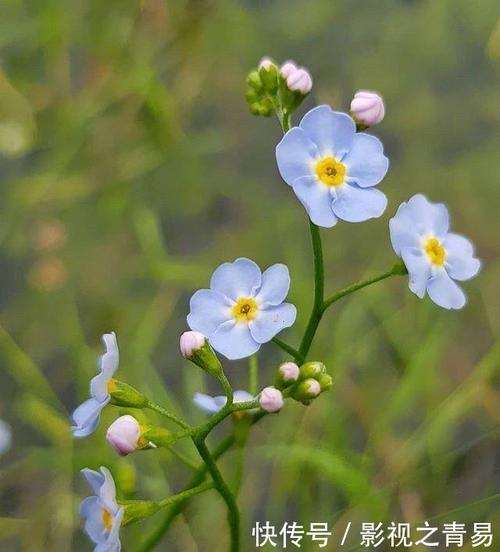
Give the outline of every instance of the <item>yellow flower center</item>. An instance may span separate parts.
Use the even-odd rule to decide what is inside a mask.
[[[249,322],[254,319],[257,313],[258,308],[257,303],[254,298],[250,297],[240,297],[232,308],[231,312],[234,319],[239,322]]]
[[[446,251],[437,238],[429,238],[426,242],[424,246],[425,253],[426,253],[432,264],[440,266],[444,265],[446,255]]]
[[[339,186],[343,184],[346,170],[345,165],[339,162],[332,156],[327,156],[317,162],[315,166],[315,171],[317,176],[320,181],[328,186]]]
[[[117,390],[117,383],[115,379],[113,378],[112,378],[108,381],[107,386],[107,390],[109,394],[111,394]]]
[[[113,517],[105,508],[101,508],[101,518],[104,526],[107,531],[110,532],[112,528],[113,522]]]

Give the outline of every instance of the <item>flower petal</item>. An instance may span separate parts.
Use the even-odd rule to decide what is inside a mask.
[[[295,180],[300,177],[312,174],[312,166],[315,160],[319,155],[316,145],[308,138],[303,130],[298,127],[294,127],[286,133],[276,148],[276,158],[279,171],[283,179],[287,184],[292,185]]]
[[[225,403],[221,406],[215,398],[207,394],[200,393],[196,392],[193,397],[193,401],[196,406],[205,412],[212,414],[216,413],[223,407]]]
[[[233,403],[237,403],[246,402],[252,401],[255,397],[250,393],[244,390],[235,390],[233,396]]]
[[[410,209],[406,203],[402,203],[399,207],[394,217],[390,219],[389,223],[391,243],[395,252],[398,256],[401,256],[401,250],[406,247],[419,247],[421,242],[421,237],[417,230],[415,223],[412,218]]]
[[[321,105],[309,111],[302,119],[299,126],[305,131],[306,135],[318,148],[320,156],[333,155],[337,160],[341,161],[351,147],[356,131],[356,126],[352,118],[345,113],[335,112],[327,105]]]
[[[462,281],[470,279],[474,277],[479,272],[481,264],[480,260],[474,257],[474,251],[473,244],[466,238],[457,234],[452,233],[448,233],[443,241],[443,245],[446,251],[446,270],[451,278]]]
[[[282,330],[294,324],[296,317],[297,311],[294,305],[287,303],[280,304],[282,305],[261,310],[259,314],[249,325],[250,331],[252,336],[255,341],[262,344],[269,341]]]
[[[100,470],[104,478],[103,484],[102,484],[98,495],[101,501],[106,508],[115,516],[118,510],[118,506],[116,500],[116,489],[115,485],[114,480],[110,472],[106,467],[102,466]]]
[[[265,270],[262,275],[262,285],[256,296],[257,302],[273,305],[278,305],[284,301],[288,293],[290,285],[290,277],[288,267],[283,264],[275,264]]]
[[[431,275],[431,266],[429,262],[421,248],[406,248],[406,247],[401,250],[401,256],[409,274],[409,289],[420,298],[424,297],[429,279]]]
[[[89,435],[94,432],[98,424],[102,409],[106,406],[110,399],[109,396],[104,402],[100,402],[93,398],[89,399],[76,408],[72,416],[74,424],[72,427],[73,436],[77,437],[84,437]]]
[[[112,528],[108,537],[107,543],[109,548],[105,550],[107,552],[121,552],[121,544],[119,538],[119,533],[125,512],[125,508],[121,507],[114,516]]]
[[[94,495],[83,500],[80,506],[80,514],[84,522],[84,529],[91,540],[95,543],[102,543],[106,538],[106,533],[102,518],[101,506],[97,497]]]
[[[331,203],[331,197],[329,188],[321,183],[313,176],[299,178],[294,182],[293,189],[298,198],[305,208],[312,222],[320,226],[329,228],[334,226],[337,222],[337,218],[332,210]]]
[[[444,269],[439,269],[429,281],[427,287],[427,292],[434,303],[446,309],[460,309],[466,304],[466,299],[465,295],[459,286],[452,280]]]
[[[332,207],[333,211],[338,218],[348,222],[360,222],[379,217],[383,214],[387,205],[387,197],[380,191],[373,188],[361,188],[352,184],[346,184],[339,187],[335,190],[336,196],[332,202]]]
[[[119,364],[119,353],[115,333],[113,332],[102,335],[102,340],[105,346],[105,352],[100,358],[98,362],[100,373],[91,380],[90,387],[91,396],[102,402],[108,397],[107,384],[118,368]]]
[[[409,215],[415,224],[416,229],[421,236],[431,233],[438,238],[443,238],[449,230],[449,215],[447,207],[443,204],[439,203],[431,203],[426,197],[421,194],[416,194],[407,202]]]
[[[374,136],[362,133],[359,133],[354,136],[352,147],[342,161],[347,167],[346,175],[349,180],[347,181],[352,181],[362,188],[373,186],[377,184],[383,179],[387,172],[389,164],[389,160],[383,153],[383,146],[380,140]]]
[[[257,264],[251,260],[246,258],[239,258],[231,263],[225,263],[219,266],[214,272],[211,278],[210,284],[210,288],[218,292],[235,301],[242,296],[254,296],[256,290],[260,287],[262,280],[261,272]]]
[[[85,478],[95,495],[98,495],[101,487],[104,481],[104,478],[102,474],[94,470],[87,468],[85,468],[80,471]]]
[[[252,355],[260,348],[260,344],[253,339],[247,323],[235,323],[232,319],[220,325],[210,338],[210,342],[214,349],[230,360],[234,360],[244,358]]]
[[[187,322],[191,330],[197,331],[208,337],[216,330],[218,326],[229,319],[229,310],[231,303],[225,296],[215,291],[203,289],[195,292],[190,301],[190,312],[187,318]]]

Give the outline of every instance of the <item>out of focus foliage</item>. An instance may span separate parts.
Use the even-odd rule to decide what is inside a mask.
[[[251,117],[244,102],[244,75],[264,55],[294,59],[309,68],[316,82],[305,109],[320,101],[346,111],[355,88],[378,89],[386,98],[387,116],[376,132],[384,142],[392,167],[382,186],[390,201],[383,219],[355,225],[344,223],[323,232],[329,292],[394,263],[386,224],[400,202],[419,191],[450,206],[455,230],[472,238],[484,263],[482,274],[466,287],[470,302],[463,311],[449,314],[411,294],[402,278],[359,293],[332,309],[323,323],[314,351],[335,375],[335,388],[307,409],[294,403],[256,429],[250,442],[241,494],[246,548],[251,549],[250,527],[255,520],[327,521],[334,529],[379,518],[415,522],[425,519],[490,522],[500,528],[499,298],[499,113],[500,9],[496,0],[277,0],[176,0],[3,0],[0,7],[0,134],[1,216],[0,359],[2,366],[0,417],[13,425],[13,449],[2,458],[0,530],[1,550],[89,550],[89,544],[79,531],[78,502],[87,491],[76,472],[84,466],[108,465],[119,481],[121,498],[159,498],[181,488],[189,475],[167,451],[141,453],[120,461],[103,440],[106,424],[118,415],[108,408],[96,436],[75,443],[69,436],[68,413],[85,396],[100,348],[100,333],[116,330],[122,357],[120,377],[193,420],[203,418],[191,405],[191,393],[213,385],[179,358],[177,344],[193,290],[205,286],[213,267],[244,254],[262,265],[285,261],[292,273],[292,300],[300,309],[299,319],[286,338],[296,344],[311,303],[311,258],[305,212],[277,174],[273,149],[281,134],[276,121]],[[196,498],[165,540],[161,550],[223,550],[225,530],[223,508],[214,494]],[[131,552],[161,519],[161,515],[124,532],[124,549]],[[281,356],[270,344],[260,354],[261,382],[268,383]],[[247,364],[227,364],[227,372],[236,389],[247,386]],[[229,475],[234,463],[230,455],[222,467]],[[197,455],[186,445],[180,449],[195,460]]]

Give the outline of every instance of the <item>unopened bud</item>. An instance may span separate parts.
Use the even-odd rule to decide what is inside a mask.
[[[285,388],[291,385],[296,382],[299,376],[299,369],[298,365],[292,362],[287,362],[279,366],[276,381],[276,386],[281,389]]]
[[[147,406],[148,402],[147,398],[141,393],[133,387],[112,377],[108,383],[108,391],[111,397],[111,403],[117,406],[131,407],[136,408],[143,408]]]
[[[154,514],[160,509],[160,505],[158,503],[150,501],[135,500],[124,504],[124,517],[121,525],[125,526],[149,517]]]
[[[315,379],[310,378],[303,381],[298,384],[294,389],[292,393],[292,397],[304,404],[308,404],[321,393],[321,387],[319,382]]]
[[[300,93],[301,95],[305,96],[311,91],[313,83],[310,73],[304,67],[298,67],[294,62],[289,61],[281,66],[280,72],[282,76],[286,81],[287,86],[289,90]]]
[[[320,374],[320,375],[317,379],[320,385],[322,393],[323,392],[329,390],[333,385],[333,379],[330,375],[325,373],[326,374]]]
[[[180,338],[180,347],[181,353],[184,357],[212,375],[219,376],[223,370],[220,362],[212,348],[203,334],[193,331],[187,331],[182,334]]]
[[[258,72],[265,92],[272,96],[273,96],[277,93],[279,83],[278,80],[278,68],[271,59],[266,57],[261,60],[258,67]]]
[[[283,406],[284,402],[283,396],[280,390],[279,390],[274,387],[270,386],[263,389],[259,397],[259,403],[262,409],[269,413],[275,413],[281,410]]]
[[[326,372],[326,367],[322,362],[316,361],[311,361],[303,364],[300,368],[300,376],[299,376],[301,380],[305,380],[311,378],[317,379],[320,375]]]
[[[115,420],[109,427],[107,431],[106,438],[109,443],[120,456],[125,456],[147,445],[147,441],[142,443],[140,426],[137,420],[132,415],[124,415]]]
[[[381,122],[385,115],[385,107],[383,99],[378,93],[364,90],[358,90],[355,94],[350,107],[353,118],[365,128],[373,126]]]

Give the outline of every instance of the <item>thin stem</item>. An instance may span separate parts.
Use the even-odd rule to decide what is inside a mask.
[[[304,360],[303,356],[296,349],[279,339],[279,338],[276,337],[272,339],[272,340],[275,344],[291,356],[298,362],[301,364]]]
[[[322,306],[322,312],[324,312],[334,303],[340,299],[358,290],[388,278],[394,275],[401,275],[406,273],[406,269],[402,267],[401,263],[397,263],[388,271],[371,278],[366,279],[341,290],[325,300]]]
[[[233,403],[233,390],[223,371],[222,370],[218,376],[218,378],[223,388],[224,394],[225,394],[227,399],[226,408],[232,405]]]
[[[157,404],[151,401],[148,401],[146,407],[158,413],[177,424],[179,426],[184,429],[188,429],[191,427],[177,416],[168,411],[164,408]]]
[[[195,462],[195,461],[190,458],[186,455],[177,450],[174,446],[169,446],[168,449],[171,453],[174,456],[181,461],[185,465],[193,470],[197,470],[198,466]]]
[[[154,550],[177,516],[183,511],[185,502],[182,501],[177,503],[168,513],[160,525],[154,531],[143,543],[137,552],[149,552]],[[236,440],[234,435],[230,435],[221,441],[212,453],[212,457],[215,461],[225,454],[234,444]],[[207,467],[204,463],[193,476],[185,489],[189,489],[198,486],[203,480],[207,471]],[[252,418],[251,425],[253,425],[267,414],[263,411],[257,414]]]
[[[257,355],[252,355],[249,360],[249,392],[253,395],[257,394],[259,377],[258,368],[258,360]]]
[[[219,470],[215,461],[207,447],[204,439],[195,439],[193,441],[213,480],[215,487],[225,502],[227,507],[228,512],[227,516],[230,529],[230,552],[239,552],[240,546],[240,517],[238,507],[235,499],[230,489],[223,478]]]
[[[194,496],[210,489],[214,488],[214,484],[211,482],[207,482],[183,491],[175,495],[166,498],[158,502],[158,507],[163,508],[181,503]]]
[[[324,266],[321,239],[319,227],[309,220],[314,262],[314,299],[311,313],[304,335],[299,348],[300,355],[305,359],[308,354],[317,329],[322,317],[323,312],[324,288]]]

